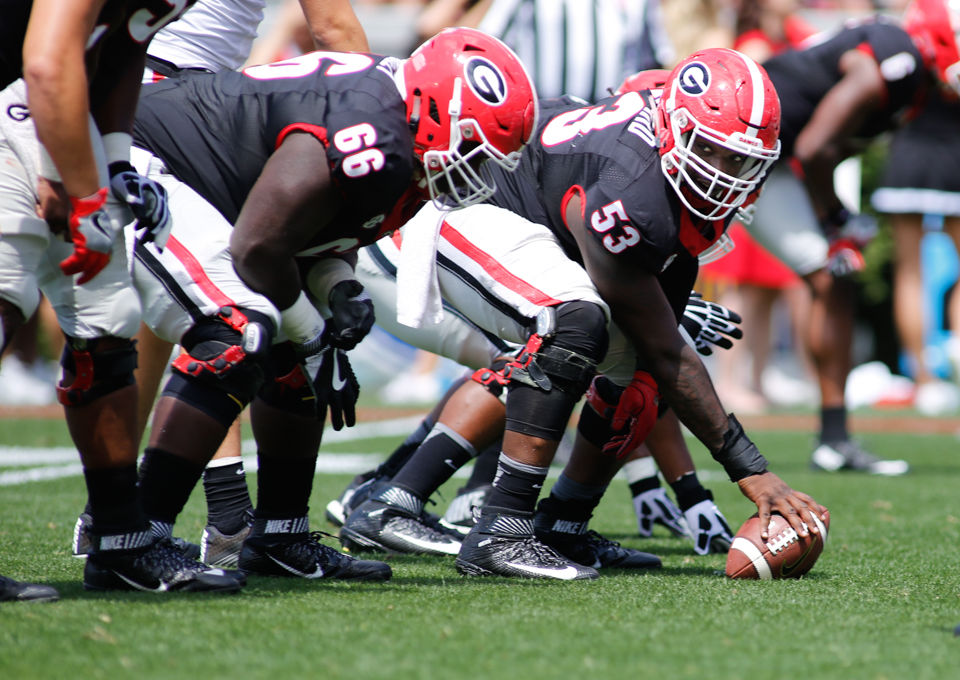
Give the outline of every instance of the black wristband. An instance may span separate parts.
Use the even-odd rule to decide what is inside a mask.
[[[122,160],[110,163],[108,167],[108,174],[112,177],[122,172],[128,171],[131,172],[137,172],[129,161]]]
[[[731,412],[728,416],[728,429],[725,433],[723,446],[718,451],[711,451],[712,457],[723,466],[731,481],[735,482],[752,475],[767,472],[768,462],[760,452],[754,443],[748,438],[739,422]]]

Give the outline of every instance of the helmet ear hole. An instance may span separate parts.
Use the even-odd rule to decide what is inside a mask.
[[[485,158],[510,171],[519,163],[520,151],[530,140],[536,128],[538,102],[534,85],[519,58],[502,42],[481,31],[462,27],[445,29],[419,47],[404,64],[402,83],[408,119],[419,124],[413,129],[416,153],[425,166],[427,188],[433,200],[442,199],[443,195],[461,207],[488,198],[495,189],[492,174],[488,179],[477,172]],[[419,91],[421,96],[410,96]]]

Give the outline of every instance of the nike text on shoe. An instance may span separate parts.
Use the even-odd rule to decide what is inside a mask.
[[[252,517],[250,523],[243,527],[234,534],[224,534],[213,525],[207,525],[202,534],[200,546],[200,561],[211,566],[233,569],[238,568],[238,561],[244,540],[249,536],[252,526]]]
[[[647,538],[652,536],[654,525],[659,524],[667,528],[676,537],[689,537],[689,530],[682,514],[661,486],[643,492],[633,497],[633,501],[638,524],[638,535]]]
[[[338,498],[330,501],[327,505],[325,511],[326,519],[335,526],[342,527],[350,512],[368,498],[375,484],[383,478],[377,477],[375,469],[354,477]]]
[[[134,546],[126,549],[100,549],[89,555],[85,566],[83,586],[89,590],[133,590],[157,592],[238,592],[245,583],[245,576],[240,572],[211,568],[184,556],[183,552],[168,539],[154,540],[150,543],[139,545],[143,540],[125,540],[118,543]],[[104,545],[104,540],[118,537],[102,537],[100,545]],[[134,539],[136,534],[123,535]],[[139,533],[150,535],[148,531]]]
[[[842,440],[844,441],[822,443],[814,450],[811,461],[811,467],[816,470],[833,472],[838,471],[847,471],[862,472],[882,476],[898,476],[909,472],[909,464],[903,460],[883,460],[868,452],[855,440]]]
[[[496,575],[512,577],[566,580],[585,580],[598,578],[598,573],[595,569],[570,561],[534,537],[532,513],[519,514],[501,514],[489,508],[481,516],[477,524],[465,538],[456,562],[456,568],[463,575]]]
[[[266,575],[322,579],[377,581],[386,581],[393,575],[389,565],[378,561],[356,559],[320,542],[324,534],[320,532],[268,532],[264,530],[270,521],[287,521],[257,519],[254,524],[254,529],[243,544],[238,563],[239,568],[245,572]]]
[[[23,602],[47,602],[59,600],[59,594],[53,587],[41,584],[22,582],[0,575],[0,602],[16,601]]]
[[[410,554],[455,555],[459,553],[460,540],[429,525],[422,520],[422,503],[418,503],[421,511],[415,514],[410,507],[402,507],[386,502],[384,493],[377,498],[368,500],[351,513],[341,530],[341,537],[345,545],[350,551],[378,550],[393,553]]]
[[[587,521],[574,521],[563,519],[538,511],[534,518],[535,536],[542,542],[570,560],[593,568],[656,569],[662,566],[661,560],[655,555],[637,550],[626,548],[594,531],[587,529]]]
[[[727,553],[733,540],[733,534],[725,518],[712,499],[708,498],[687,509],[683,514],[687,524],[691,528],[695,554],[704,555],[712,553],[723,554]]]
[[[74,557],[85,557],[93,552],[92,518],[89,513],[84,512],[79,515],[74,528],[72,549]],[[170,542],[190,560],[198,560],[201,555],[201,546],[191,543],[180,537],[170,537]]]
[[[475,523],[474,508],[481,508],[493,487],[489,484],[460,492],[451,502],[440,521],[441,526],[457,532],[462,536],[468,533]]]

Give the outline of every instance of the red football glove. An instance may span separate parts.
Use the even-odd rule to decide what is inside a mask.
[[[847,238],[838,238],[830,243],[828,252],[827,269],[837,277],[845,277],[861,271],[865,268],[865,261],[860,248],[854,240]]]
[[[81,274],[77,284],[83,284],[89,281],[105,268],[109,261],[114,239],[122,225],[117,226],[104,209],[108,190],[105,186],[89,197],[81,198],[70,197],[71,211],[69,222],[70,235],[74,246],[74,252],[60,263],[60,268],[65,275]]]
[[[631,382],[622,393],[611,421],[611,428],[615,433],[602,449],[606,454],[621,458],[638,447],[646,438],[656,423],[658,412],[658,387],[651,375],[644,371],[636,371]]]

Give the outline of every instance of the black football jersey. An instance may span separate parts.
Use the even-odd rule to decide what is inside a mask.
[[[853,136],[859,140],[868,140],[883,132],[898,127],[912,110],[922,101],[929,79],[922,57],[912,40],[900,25],[882,16],[871,19],[848,23],[836,32],[812,38],[813,43],[801,49],[787,51],[771,58],[763,64],[780,96],[782,112],[781,133],[782,157],[790,157],[798,134],[810,120],[815,109],[824,96],[842,77],[839,67],[841,55],[857,48],[875,57],[886,83],[887,94],[882,107],[867,117]]]
[[[336,249],[339,253],[357,248],[402,225],[423,199],[410,189],[414,165],[413,140],[407,122],[404,102],[392,76],[399,61],[374,55],[313,52],[288,61],[218,74],[190,73],[143,88],[134,129],[134,143],[161,158],[173,175],[193,188],[233,223],[236,219],[247,196],[272,153],[292,131],[312,134],[324,145],[333,181],[345,200],[343,208],[323,234],[324,243],[314,243],[310,254]]]
[[[195,0],[107,0],[100,12],[96,25],[87,46],[88,54],[95,53],[107,40],[138,44],[142,46],[144,51],[155,33],[172,21],[180,17]],[[0,90],[22,76],[22,48],[33,0],[0,0]],[[103,54],[100,58],[109,59],[111,55]]]
[[[694,255],[718,238],[726,226],[720,223],[693,222],[664,178],[650,120],[651,111],[643,95],[633,92],[602,100],[592,105],[566,99],[541,101],[541,123],[534,140],[525,150],[520,166],[513,174],[494,169],[498,191],[489,201],[551,228],[573,259],[582,261],[575,241],[564,223],[563,212],[568,199],[575,192],[581,194],[588,231],[612,256],[628,258],[645,271],[659,273],[671,258],[682,251]]]
[[[565,224],[563,214],[567,201],[575,192],[581,196],[587,230],[613,257],[625,258],[638,269],[656,275],[675,308],[682,310],[697,270],[696,255],[722,235],[727,223],[694,221],[681,204],[662,172],[650,118],[652,110],[644,94],[634,92],[602,100],[592,105],[567,98],[541,101],[541,123],[533,142],[525,149],[520,166],[513,174],[494,169],[497,193],[488,201],[551,228],[571,259],[583,263],[577,243]],[[668,277],[682,284],[665,286],[664,270],[668,267],[675,272],[682,269],[685,275]]]

